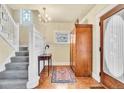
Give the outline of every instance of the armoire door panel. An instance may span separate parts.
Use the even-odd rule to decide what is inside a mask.
[[[75,72],[76,76],[91,76],[92,66],[92,25],[87,24],[83,25],[85,24],[78,24],[80,25],[76,25],[76,31],[75,29],[74,33],[75,31],[74,36],[75,34],[74,39],[75,37],[74,41],[73,46],[72,52],[73,50],[73,56],[72,60],[73,59],[72,63],[73,63],[75,68]]]
[[[91,57],[91,29],[89,28],[81,28],[77,30],[77,39],[76,37],[77,45],[76,43],[77,47],[76,45],[77,52],[76,52],[78,56],[77,57],[77,63],[78,61],[80,65],[77,66],[79,67],[77,67],[80,74],[80,76],[89,76],[90,74],[89,70],[91,70],[88,68],[92,68],[90,66],[90,64],[87,64],[90,62],[91,63],[91,59],[90,61]]]

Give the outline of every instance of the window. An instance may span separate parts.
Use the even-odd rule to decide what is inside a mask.
[[[32,22],[31,18],[32,20],[31,15],[31,10],[23,9],[19,12],[21,12],[20,15],[21,13],[20,22],[22,24],[31,24]]]

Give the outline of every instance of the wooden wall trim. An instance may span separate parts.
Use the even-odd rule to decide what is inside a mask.
[[[102,16],[101,15],[100,20],[104,20],[109,17],[115,14],[121,10],[124,9],[124,4],[120,4],[118,5],[112,9]]]

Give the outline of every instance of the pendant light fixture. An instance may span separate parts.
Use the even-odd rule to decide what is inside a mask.
[[[44,7],[43,7],[43,13],[39,13],[38,17],[40,22],[46,23],[47,22],[51,21],[51,16],[50,18],[46,12],[46,8]]]

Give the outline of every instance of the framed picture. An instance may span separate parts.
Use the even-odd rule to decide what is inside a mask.
[[[69,44],[70,38],[70,33],[68,32],[55,32],[55,43],[58,44]]]

